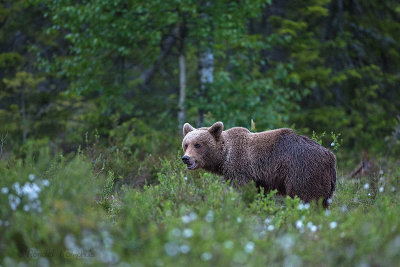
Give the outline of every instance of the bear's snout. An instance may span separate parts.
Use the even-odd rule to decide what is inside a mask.
[[[195,159],[190,157],[186,155],[182,157],[182,160],[184,164],[186,164],[188,169],[191,170],[195,169],[197,165],[196,166],[196,161]]]
[[[186,155],[185,154],[182,158],[182,160],[184,164],[188,164],[190,160],[190,157]]]

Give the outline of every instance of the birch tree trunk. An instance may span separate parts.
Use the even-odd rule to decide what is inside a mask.
[[[183,125],[185,121],[185,107],[186,87],[186,59],[183,47],[181,47],[179,57],[179,88],[178,116],[179,129],[182,129]]]
[[[203,9],[200,14],[200,17],[203,22],[203,26],[207,29],[209,29],[206,35],[206,40],[200,40],[199,57],[199,67],[198,65],[199,73],[199,90],[200,106],[198,110],[197,123],[197,127],[201,127],[203,123],[204,119],[204,115],[206,111],[205,105],[207,102],[206,95],[208,90],[213,82],[214,62],[214,55],[211,48],[213,43],[212,36],[212,30],[211,19],[207,12],[207,8],[209,8],[212,2],[207,2],[203,3]]]
[[[213,82],[214,60],[214,55],[209,47],[200,53],[199,58],[199,65],[200,87],[200,98],[204,101],[199,101],[204,104],[207,100],[206,97],[206,93],[209,88]],[[201,127],[203,123],[206,110],[204,106],[200,106],[199,111],[198,109],[197,127]]]
[[[186,19],[184,14],[180,14],[182,21],[178,28],[179,50],[179,89],[178,112],[178,124],[179,130],[181,130],[185,121],[185,115],[186,117],[185,110],[186,88],[187,77],[186,72],[186,65],[185,44],[185,40],[187,32],[186,23]]]

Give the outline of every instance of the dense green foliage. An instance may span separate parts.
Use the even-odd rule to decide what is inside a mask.
[[[25,164],[19,161],[7,166],[1,161],[0,176],[0,198],[2,205],[0,211],[0,256],[3,266],[14,266],[22,262],[42,266],[91,264],[95,266],[113,264],[124,267],[128,263],[138,266],[233,266],[280,266],[363,265],[396,266],[400,259],[400,210],[397,205],[400,200],[400,170],[397,166],[387,173],[359,180],[340,178],[331,208],[326,210],[300,203],[299,199],[284,198],[270,194],[266,196],[258,193],[252,185],[238,191],[209,174],[189,172],[178,162],[163,161],[159,167],[158,178],[160,184],[137,189],[125,186],[116,191],[112,189],[115,177],[113,173],[93,172],[89,158],[82,153],[69,157],[57,156],[51,160],[46,150],[37,155],[39,160],[28,160]]]
[[[40,0],[29,1],[4,1],[0,8],[0,19],[3,25],[0,31],[0,112],[1,134],[8,134],[8,149],[12,150],[28,140],[49,140],[69,151],[74,150],[86,132],[96,129],[103,136],[112,138],[121,126],[136,138],[154,131],[175,133],[178,125],[177,119],[179,90],[178,55],[186,55],[186,120],[194,122],[199,111],[206,113],[204,125],[221,119],[228,126],[250,127],[251,120],[255,121],[258,131],[289,125],[310,136],[313,131],[341,132],[346,149],[367,149],[375,153],[382,152],[385,140],[395,128],[400,105],[399,85],[400,51],[400,6],[397,1],[331,1],[327,0],[299,1],[191,1],[143,1],[113,0],[78,1]],[[198,77],[200,52],[208,48],[213,57],[212,82],[205,92],[201,91]],[[134,149],[149,150],[144,146],[136,144]]]

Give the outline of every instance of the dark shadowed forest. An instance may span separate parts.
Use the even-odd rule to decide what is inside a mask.
[[[145,0],[3,0],[0,6],[0,266],[32,265],[47,266],[59,265],[176,266],[191,264],[199,266],[394,266],[400,263],[400,160],[400,2],[371,0],[213,0]],[[227,129],[238,125],[257,132],[285,127],[312,138],[336,154],[338,180],[331,207],[325,211],[316,205],[270,193],[258,192],[253,184],[237,189],[224,182],[221,177],[200,171],[189,172],[181,162],[182,125],[187,121],[196,127],[208,126],[221,120]]]

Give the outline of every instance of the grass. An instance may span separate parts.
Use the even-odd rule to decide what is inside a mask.
[[[358,179],[339,178],[332,205],[327,211],[315,205],[302,204],[300,200],[281,197],[274,194],[259,194],[252,184],[236,191],[218,177],[206,173],[186,171],[178,159],[160,161],[157,183],[139,188],[121,184],[120,180],[111,170],[107,173],[94,171],[91,161],[82,152],[76,155],[51,157],[49,152],[43,151],[30,160],[0,161],[0,265],[5,266],[15,266],[22,263],[30,265],[51,266],[65,265],[70,266],[92,265],[141,266],[233,266],[356,266],[399,266],[400,258],[400,168],[395,161],[383,173]]]

